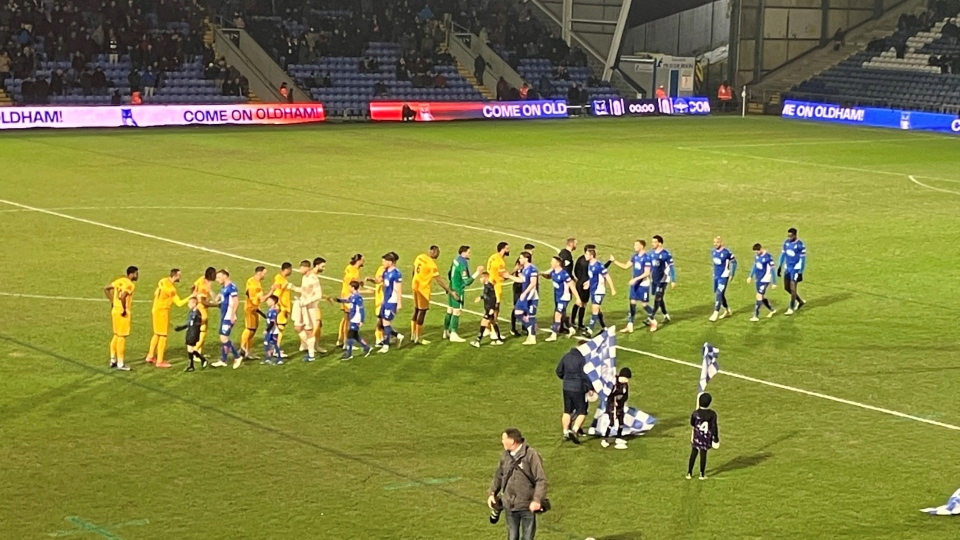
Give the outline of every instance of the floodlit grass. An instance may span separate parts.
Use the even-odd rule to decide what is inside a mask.
[[[367,276],[387,250],[396,250],[407,279],[414,257],[433,243],[440,245],[444,273],[460,244],[473,246],[473,265],[482,264],[500,240],[538,245],[534,261],[544,269],[550,254],[570,234],[626,259],[634,238],[662,234],[677,260],[679,285],[666,296],[675,321],[653,335],[642,331],[619,340],[623,346],[697,364],[704,340],[720,346],[723,370],[960,427],[958,345],[960,154],[957,139],[932,135],[728,117],[312,127],[8,133],[0,135],[0,199],[61,213],[53,215],[0,203],[0,231],[5,241],[0,273],[0,538],[25,539],[100,527],[75,538],[476,539],[502,537],[502,528],[488,525],[484,500],[504,427],[517,426],[544,456],[555,510],[541,518],[539,539],[810,538],[956,539],[956,522],[922,515],[917,509],[941,504],[960,483],[955,457],[960,431],[719,374],[711,384],[724,445],[710,454],[709,482],[684,481],[698,370],[624,350],[617,359],[635,373],[630,402],[660,419],[660,425],[622,453],[591,442],[579,447],[559,443],[560,384],[552,371],[570,341],[480,349],[440,342],[441,307],[430,310],[427,334],[435,343],[341,364],[332,353],[314,363],[186,373],[182,335],[171,336],[172,371],[155,370],[142,362],[150,336],[149,303],[156,282],[173,266],[184,269],[183,293],[207,265],[230,268],[241,288],[257,260],[273,264],[324,255],[330,262],[326,275],[337,280],[351,253],[368,254]],[[789,226],[798,227],[810,253],[802,291],[809,305],[796,316],[748,323],[754,289],[745,283],[756,241],[777,254]],[[132,373],[108,372],[109,308],[100,289],[132,263],[142,268],[128,353]],[[736,317],[711,325],[711,241],[722,235],[742,263],[729,295]],[[627,273],[614,269],[620,296],[607,298],[608,323],[623,323]],[[339,312],[325,305],[325,347],[331,348]],[[465,315],[461,334],[473,337],[479,318]],[[770,295],[782,314],[787,295],[779,288]],[[399,326],[405,333],[413,302],[406,301]],[[553,299],[544,298],[541,320],[547,322]],[[9,294],[60,296],[68,299],[17,298]]]

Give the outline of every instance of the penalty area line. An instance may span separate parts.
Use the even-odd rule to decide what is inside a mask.
[[[0,199],[0,203],[19,208],[129,234],[239,260],[279,268],[278,264],[189,243],[74,216],[68,214],[31,206],[7,200]],[[896,417],[956,431],[960,431],[960,426],[945,423],[837,397],[752,377],[733,372],[722,370],[721,372],[730,377],[804,395],[834,402]],[[700,369],[700,364],[677,359],[638,349],[618,345],[617,349],[628,352],[693,368]],[[480,316],[484,314],[463,308],[463,312]],[[320,275],[324,279],[340,283],[338,279]],[[431,301],[431,304],[443,307],[447,307],[444,303]],[[403,295],[407,298],[413,298],[408,295]]]

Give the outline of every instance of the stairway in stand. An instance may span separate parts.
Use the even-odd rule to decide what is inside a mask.
[[[0,107],[14,106],[12,99],[12,97],[7,94],[3,89],[0,89]]]
[[[252,90],[248,92],[248,97],[249,103],[262,103],[262,101],[256,94],[256,93],[252,91]]]
[[[478,90],[485,99],[490,100],[495,100],[496,96],[486,87],[478,82],[471,71],[460,63],[457,61],[457,69],[460,75],[469,82],[472,86]]]

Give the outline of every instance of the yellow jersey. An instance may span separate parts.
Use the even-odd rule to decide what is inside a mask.
[[[414,261],[414,275],[412,281],[412,286],[414,290],[422,292],[429,296],[432,281],[439,275],[439,269],[435,259],[426,254],[419,254]]]
[[[124,276],[115,280],[110,284],[113,289],[111,304],[112,306],[112,312],[119,314],[125,311],[129,316],[132,305],[132,298],[135,288],[134,283],[128,277]],[[126,293],[126,298],[121,298],[122,293]]]
[[[245,312],[255,312],[259,309],[261,297],[263,293],[262,283],[254,277],[249,277],[246,283],[245,292],[245,299],[244,306]]]
[[[193,285],[193,291],[195,294],[198,301],[198,310],[204,319],[207,319],[208,309],[203,302],[210,300],[212,293],[210,283],[206,280],[204,276],[202,276],[196,280]]]
[[[175,284],[168,276],[159,281],[154,296],[152,310],[153,312],[170,310],[174,303],[179,307],[185,305],[186,301],[180,298]]]
[[[375,274],[375,278],[377,281],[374,292],[375,300],[375,306],[379,306],[383,304],[384,295],[383,284],[381,280],[383,275],[385,271],[385,267],[381,265],[377,270]]]
[[[290,312],[292,308],[290,285],[288,279],[279,273],[275,276],[273,284],[275,289],[273,293],[278,299],[278,303],[281,311]]]
[[[486,269],[489,275],[490,282],[496,286],[502,285],[504,279],[502,275],[506,270],[506,266],[504,258],[499,253],[495,253],[488,258]]]
[[[352,294],[350,283],[354,281],[360,281],[360,268],[351,264],[346,266],[341,290],[340,298],[349,298]]]

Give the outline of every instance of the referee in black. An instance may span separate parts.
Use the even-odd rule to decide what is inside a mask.
[[[523,284],[519,282],[513,282],[512,288],[513,292],[513,302],[515,307],[523,292],[524,288]],[[517,319],[516,309],[511,309],[511,331],[513,336],[519,337],[522,335],[517,328],[518,317]],[[522,267],[519,258],[515,261],[515,267],[512,275],[519,276]],[[535,246],[529,243],[524,245],[524,251],[528,252],[532,256],[534,254]]]
[[[585,253],[591,249],[596,249],[595,244],[588,244],[584,246],[583,253],[577,259],[573,266],[573,272],[572,276],[576,283],[576,289],[580,298],[582,303],[579,307],[574,304],[570,324],[572,325],[576,322],[578,332],[583,332],[585,328],[583,323],[589,301],[589,290],[583,286],[589,281],[588,270],[589,264],[585,257]]]
[[[574,264],[573,252],[577,246],[577,239],[572,237],[567,239],[565,248],[561,249],[558,254],[563,269],[567,271],[570,276],[574,276],[573,270]],[[563,333],[567,332],[572,325],[571,319],[568,315],[564,315],[564,317],[561,321],[561,326],[558,332]],[[574,303],[574,316],[577,312],[578,308]]]

